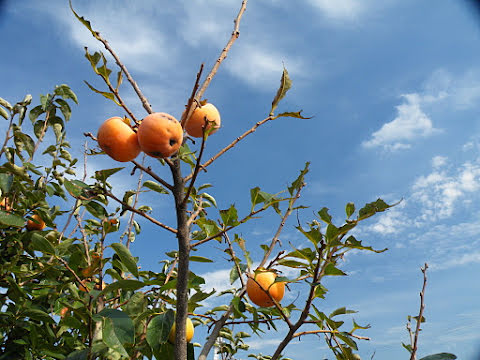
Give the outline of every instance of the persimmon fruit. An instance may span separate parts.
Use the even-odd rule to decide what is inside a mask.
[[[274,282],[277,276],[275,272],[266,270],[264,271],[258,271],[250,275],[247,281],[247,294],[250,300],[255,304],[261,307],[269,307],[274,306],[273,298],[276,302],[280,302],[284,296],[285,288],[285,282]],[[268,291],[269,295],[264,290]]]
[[[31,231],[36,230],[43,230],[46,226],[45,222],[43,220],[38,214],[35,214],[31,217],[36,221],[34,221],[30,219],[27,222],[26,226],[27,230]]]
[[[206,103],[205,105],[196,108],[188,121],[185,126],[185,130],[190,136],[198,138],[203,138],[203,129],[206,124],[206,130],[212,129],[209,133],[209,135],[213,134],[219,129],[221,124],[221,120],[220,113],[214,105],[210,103]],[[207,120],[207,123],[204,121]]]
[[[138,140],[141,150],[151,157],[162,158],[166,158],[176,153],[182,144],[183,138],[183,130],[181,125],[176,118],[169,114],[160,112],[158,113],[153,113],[145,117],[141,122],[137,131]]]
[[[4,198],[0,203],[0,208],[8,212],[12,210],[12,208],[11,208],[9,200],[6,198]]]
[[[60,311],[60,315],[62,318],[65,317],[69,310],[69,308],[67,307],[63,307]]]
[[[127,119],[119,117],[112,117],[103,122],[98,131],[97,136],[97,140],[100,147],[108,155],[115,160],[121,162],[127,162],[136,158],[141,151],[136,134],[129,124]]]
[[[190,318],[186,318],[186,341],[189,342],[192,340],[194,333],[194,327],[192,322]],[[175,338],[176,326],[175,322],[174,322],[170,331],[168,339],[170,343],[174,344],[175,342]]]

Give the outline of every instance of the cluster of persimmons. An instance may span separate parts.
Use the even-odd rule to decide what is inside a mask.
[[[113,117],[106,120],[100,127],[97,134],[97,140],[100,147],[105,153],[115,160],[121,162],[127,162],[136,158],[142,151],[149,156],[157,158],[166,158],[176,153],[182,144],[184,131],[181,124],[176,118],[169,114],[160,112],[147,115],[136,127],[130,125],[129,118]],[[265,307],[271,307],[282,300],[285,290],[285,282],[275,282],[277,275],[274,271],[261,269],[249,275],[247,282],[247,294],[251,301],[258,306]],[[220,114],[215,106],[209,102],[196,108],[185,125],[185,131],[190,137],[202,138],[207,131],[210,135],[217,131],[221,124]],[[187,317],[187,341],[191,341],[194,332],[194,328],[191,320]],[[175,323],[169,333],[169,341],[175,343]]]
[[[161,112],[157,112],[147,116],[141,121],[136,129],[131,126],[128,118],[113,117],[106,120],[100,127],[97,134],[97,140],[100,147],[105,153],[115,160],[121,162],[127,162],[136,158],[142,150],[147,155],[157,158],[166,158],[176,153],[182,144],[184,130],[179,122],[176,118],[169,114]],[[214,105],[207,103],[205,105],[197,107],[184,127],[188,135],[199,138],[203,137],[204,132],[211,134],[218,130],[221,123],[220,114]]]

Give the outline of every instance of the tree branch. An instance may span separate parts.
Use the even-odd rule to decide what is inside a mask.
[[[118,56],[115,52],[111,47],[107,40],[100,36],[100,32],[96,32],[96,37],[104,46],[107,50],[113,57],[123,73],[124,73],[128,81],[129,81],[141,102],[144,108],[149,114],[153,113],[151,106],[146,98],[143,94],[135,81],[128,71],[126,67],[120,60]]]
[[[256,123],[253,127],[237,138],[211,158],[203,164],[201,166],[202,169],[204,169],[210,165],[212,163],[219,157],[232,148],[240,141],[247,136],[252,133],[256,131],[257,128],[270,120],[273,120],[277,117],[271,116],[268,117]],[[188,181],[193,175],[192,173],[185,178],[185,181]]]
[[[127,204],[121,200],[116,197],[116,196],[109,192],[105,191],[103,194],[106,196],[111,198],[121,204],[128,210],[133,212],[145,218],[155,224],[171,232],[176,234],[177,230],[169,226],[164,224],[145,213]]]
[[[420,293],[420,305],[419,314],[417,320],[416,327],[413,344],[412,345],[412,350],[410,360],[416,360],[417,345],[420,328],[423,317],[423,314],[425,306],[424,299],[427,282],[427,276],[426,272],[428,268],[428,264],[426,262],[424,266],[421,270],[423,274],[423,285],[422,290]]]

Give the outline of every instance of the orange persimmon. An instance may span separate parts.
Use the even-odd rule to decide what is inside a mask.
[[[266,270],[256,270],[258,271],[248,277],[247,284],[247,293],[250,300],[255,304],[261,307],[270,307],[274,305],[272,298],[279,303],[284,296],[285,286],[285,282],[274,282],[277,276],[275,272]],[[266,293],[270,293],[270,296]]]
[[[43,220],[38,214],[35,214],[31,217],[36,221],[34,221],[30,219],[27,222],[26,226],[27,230],[31,231],[36,230],[43,230],[46,226],[45,222]]]
[[[159,112],[161,113],[154,113],[149,115],[142,120],[137,130],[138,140],[141,150],[151,157],[162,158],[168,157],[177,152],[182,144],[183,138],[183,130],[180,123],[171,115]]]
[[[203,129],[207,123],[206,130],[212,128],[208,135],[215,133],[219,129],[221,124],[221,120],[220,113],[214,105],[210,103],[206,103],[205,105],[196,108],[188,121],[185,126],[185,129],[188,134],[193,137],[202,138],[203,136]]]
[[[100,148],[112,158],[117,161],[122,162],[127,162],[136,158],[141,151],[138,142],[137,135],[131,127],[130,127],[128,119],[119,117],[112,117],[103,122],[98,131],[97,136],[97,140]]]

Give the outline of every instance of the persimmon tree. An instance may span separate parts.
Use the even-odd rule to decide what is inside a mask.
[[[345,322],[345,316],[355,312],[342,306],[328,314],[323,312],[321,304],[327,292],[324,282],[325,277],[347,275],[341,268],[344,255],[351,251],[383,252],[387,249],[374,249],[350,233],[364,220],[393,206],[378,199],[357,209],[353,203],[345,204],[344,222],[336,223],[326,207],[315,210],[316,216],[308,222],[298,220],[296,228],[309,245],[289,244],[289,249],[284,249],[279,237],[292,213],[302,213],[301,196],[309,169],[309,163],[305,164],[285,189],[264,190],[254,186],[247,195],[250,210],[240,215],[235,205],[219,210],[210,184],[202,182],[202,173],[225,153],[230,151],[265,123],[288,117],[292,121],[310,121],[299,111],[276,113],[277,106],[293,84],[284,68],[280,86],[273,98],[270,112],[262,119],[252,119],[252,126],[209,159],[203,159],[209,136],[216,130],[206,117],[200,139],[192,143],[186,135],[178,152],[168,157],[146,157],[142,160],[119,164],[112,159],[113,168],[97,170],[91,178],[87,178],[86,165],[88,157],[103,153],[96,145],[95,129],[85,129],[84,170],[70,153],[66,129],[71,116],[71,105],[78,102],[75,93],[66,85],[56,86],[50,94],[42,95],[37,106],[31,106],[32,97],[28,96],[13,105],[0,97],[0,113],[9,123],[1,151],[0,182],[1,197],[0,212],[0,301],[3,311],[0,317],[1,332],[0,359],[184,359],[206,359],[214,346],[224,359],[233,359],[248,350],[248,338],[271,329],[281,330],[283,338],[272,355],[248,354],[255,359],[286,359],[283,354],[291,339],[321,334],[336,359],[357,359],[358,340],[369,340],[363,333],[369,326]],[[105,88],[99,89],[86,82],[91,90],[114,102],[130,121],[135,132],[145,115],[134,113],[122,98],[121,89],[125,77],[136,93],[147,115],[161,110],[151,105],[108,41],[72,8],[73,14],[105,48],[115,61],[118,70],[114,73],[102,52],[91,52],[85,47],[85,56],[94,71],[105,83]],[[228,300],[225,305],[203,309],[202,302],[218,293],[205,291],[206,280],[196,273],[194,263],[214,260],[194,255],[195,251],[210,242],[217,242],[231,265],[231,289],[222,293]],[[131,244],[141,233],[138,217],[178,241],[161,259],[160,269],[140,269],[133,248],[143,243]],[[230,49],[239,36],[240,23],[248,2],[242,0],[230,39],[207,75],[201,64],[191,92],[185,96],[186,107],[180,120],[182,128],[186,128],[194,111],[204,105],[203,96]],[[277,273],[274,282],[300,287],[303,295],[290,304],[263,289],[272,307],[256,307],[246,296],[246,281],[257,281],[255,274],[267,271]],[[272,231],[270,243],[258,249],[250,248],[240,232],[243,224],[254,221],[268,210],[278,215],[278,226]],[[146,191],[159,198],[168,196],[173,200],[176,224],[169,224],[155,215],[154,209],[142,203],[141,194]],[[134,177],[139,186],[120,195],[109,182],[110,177],[119,172]],[[187,342],[187,318],[193,319],[195,326],[207,329],[208,335],[195,351],[194,344]],[[46,229],[27,230],[24,222],[39,218],[46,223]],[[158,175],[164,168],[169,170],[169,179]],[[261,260],[254,264],[252,254]],[[170,332],[175,322],[174,337]],[[44,136],[53,131],[53,138]]]

